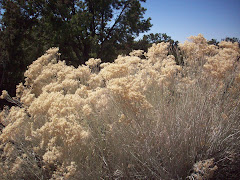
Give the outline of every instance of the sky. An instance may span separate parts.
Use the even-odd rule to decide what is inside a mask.
[[[146,0],[146,3],[142,3],[142,6],[146,8],[147,10],[144,16],[146,18],[151,17],[151,21],[152,25],[151,30],[144,34],[155,33],[165,33],[173,39],[183,43],[190,36],[195,36],[199,34],[199,33],[203,34],[205,38],[209,40],[214,39],[220,40],[226,37],[236,37],[240,39],[240,0]]]

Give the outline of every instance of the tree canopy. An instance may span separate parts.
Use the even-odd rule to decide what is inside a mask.
[[[155,33],[149,33],[151,34],[144,35],[142,38],[135,42],[134,47],[134,49],[141,49],[147,52],[148,48],[150,48],[151,47],[153,43],[168,42],[170,42],[170,44],[178,44],[178,41],[174,42],[171,38],[170,36],[169,36],[165,33],[159,33],[153,34]]]
[[[24,42],[30,37],[31,43],[38,44],[39,49],[34,51],[42,51],[52,46],[56,46],[60,48],[60,52],[65,53],[65,59],[71,61],[76,64],[84,63],[90,57],[95,57],[100,58],[105,61],[112,61],[118,53],[128,42],[132,40],[141,33],[147,31],[151,27],[150,18],[146,19],[143,16],[146,10],[146,9],[142,7],[140,2],[145,2],[145,0],[86,0],[82,1],[76,0],[59,0],[55,1],[39,0],[25,0],[27,1],[16,0],[4,1],[0,1],[5,12],[2,19],[3,23],[4,31],[10,32],[12,30],[17,31],[12,34],[17,34],[19,37],[19,42]]]

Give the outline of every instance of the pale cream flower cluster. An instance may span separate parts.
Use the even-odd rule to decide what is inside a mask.
[[[97,59],[91,58],[86,62],[84,63],[90,67],[95,67],[101,63],[101,59]]]
[[[182,52],[184,59],[185,64],[183,73],[185,78],[189,79],[190,82],[194,82],[196,79],[203,78],[207,81],[209,78],[217,80],[220,88],[227,82],[232,81],[228,79],[230,78],[234,79],[238,77],[240,65],[239,61],[240,53],[240,49],[238,43],[227,42],[225,41],[220,42],[218,46],[212,45],[208,45],[207,40],[203,37],[204,36],[200,34],[195,37],[191,36],[189,41],[184,42],[186,43],[180,44],[180,48]]]
[[[239,68],[239,63],[240,51],[237,43],[233,43],[223,41],[219,43],[219,46],[218,53],[217,53],[213,56],[211,56],[207,57],[207,61],[205,65],[204,66],[205,71],[211,76],[215,77],[219,79],[223,79],[224,77],[228,76],[228,74],[233,72],[238,66]]]
[[[202,36],[204,35],[200,34],[197,36],[193,36],[189,37],[189,41],[185,41],[183,44],[179,44],[179,46],[182,52],[183,52],[184,60],[184,64],[185,62],[187,66],[188,65],[195,68],[197,67],[201,67],[206,61],[206,56],[210,56],[215,55],[218,51],[216,46],[212,45],[208,45],[207,40]]]
[[[184,68],[176,64],[174,55],[168,55],[169,43],[165,43],[153,44],[146,54],[142,50],[134,51],[128,56],[124,56],[120,55],[113,63],[101,63],[100,59],[89,59],[86,64],[76,68],[72,66],[67,66],[65,62],[58,60],[58,48],[52,48],[30,65],[25,73],[25,84],[20,83],[17,87],[16,95],[24,105],[21,107],[12,107],[7,114],[1,111],[0,118],[6,122],[6,126],[0,136],[0,143],[15,142],[21,142],[25,143],[26,149],[32,148],[33,153],[38,155],[42,161],[42,168],[46,170],[54,166],[56,168],[50,174],[52,179],[62,177],[69,179],[77,172],[81,162],[87,160],[87,156],[85,149],[92,149],[93,143],[88,144],[96,137],[96,132],[101,132],[105,129],[113,129],[114,126],[120,123],[129,124],[135,118],[141,121],[139,117],[154,113],[154,108],[159,105],[160,99],[164,96],[169,98],[175,93],[184,93],[184,89],[195,82],[196,78],[204,74],[205,78],[210,77],[224,79],[228,72],[236,71],[236,77],[240,77],[239,72],[237,57],[239,57],[239,49],[236,44],[225,42],[220,43],[219,46],[208,45],[206,39],[201,35],[194,37],[190,37],[191,42],[186,42],[180,46],[186,63]],[[20,169],[22,163],[20,159],[17,159],[17,163],[1,162],[4,167],[11,169]],[[14,152],[12,150],[4,156],[9,157],[13,156]],[[3,91],[1,98],[6,98],[8,95],[6,91]],[[202,67],[200,70],[197,65]]]
[[[3,89],[2,94],[0,97],[2,99],[4,99],[8,97],[9,96],[7,91],[5,89],[4,91]]]
[[[214,173],[218,168],[215,164],[214,166],[214,159],[207,159],[207,160],[196,162],[198,163],[195,163],[193,168],[194,172],[194,173],[190,174],[192,175],[187,178],[187,179],[192,180],[196,179],[199,180],[209,179],[212,178]]]

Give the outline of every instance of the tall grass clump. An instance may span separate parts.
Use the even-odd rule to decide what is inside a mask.
[[[0,120],[5,127],[1,130],[0,141],[0,171],[3,179],[167,179],[236,179],[240,177],[239,169],[240,165],[240,64],[239,60],[240,50],[237,44],[223,41],[218,46],[208,45],[206,40],[201,34],[180,45],[180,51],[184,62],[182,66],[176,64],[174,56],[169,54],[169,43],[154,44],[145,54],[142,50],[134,51],[128,56],[120,56],[112,63],[101,63],[101,59],[91,59],[77,68],[66,65],[64,61],[59,60],[58,48],[52,48],[30,65],[25,73],[25,83],[17,85],[16,98],[11,98],[5,90],[1,96],[17,105],[10,108],[5,107],[1,113]]]

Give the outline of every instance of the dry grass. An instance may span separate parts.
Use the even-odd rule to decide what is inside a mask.
[[[234,44],[221,43],[221,47],[208,46],[204,38],[200,35],[180,47],[185,64],[182,68],[174,63],[174,58],[167,53],[168,44],[154,45],[146,55],[146,59],[140,59],[142,52],[138,51],[128,56],[121,56],[112,64],[102,64],[100,73],[95,70],[101,61],[92,59],[84,65],[76,69],[56,60],[57,50],[53,49],[33,63],[25,74],[27,79],[25,85],[20,84],[17,89],[17,96],[21,102],[11,100],[21,106],[1,111],[1,122],[6,125],[0,136],[0,171],[2,179],[167,179],[236,179],[240,177],[239,171],[240,163],[240,85],[239,48]],[[11,98],[4,92],[5,97]]]

